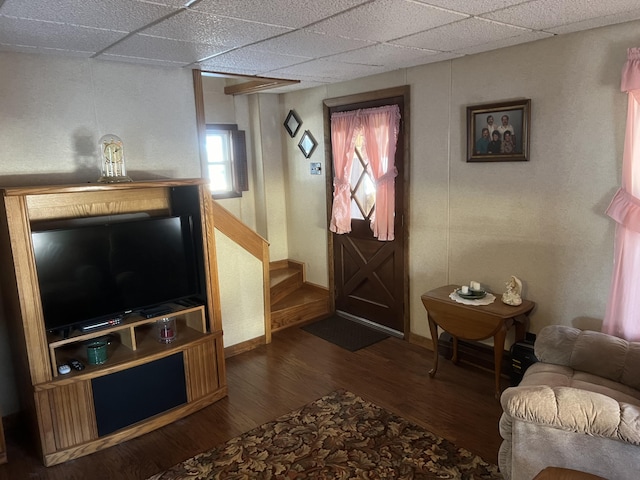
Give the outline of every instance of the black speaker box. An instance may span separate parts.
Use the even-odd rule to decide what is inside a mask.
[[[92,379],[94,403],[98,432],[99,436],[103,436],[158,414],[162,413],[187,402],[186,384],[183,353],[179,352],[164,358],[122,371]]]

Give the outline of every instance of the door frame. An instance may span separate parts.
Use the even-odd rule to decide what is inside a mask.
[[[333,200],[333,165],[330,129],[330,110],[349,105],[377,101],[395,97],[402,97],[403,105],[403,136],[397,140],[403,142],[404,150],[403,160],[404,166],[403,170],[404,190],[403,194],[404,202],[404,209],[402,217],[404,259],[403,292],[403,327],[404,339],[408,338],[410,332],[409,275],[409,239],[408,232],[409,204],[410,130],[410,89],[409,85],[326,99],[323,102],[324,137],[326,176],[326,198],[328,249],[328,263],[330,302],[331,311],[335,313],[336,309],[335,304],[336,289],[335,284],[335,274],[333,260],[334,253],[333,234],[329,229]]]

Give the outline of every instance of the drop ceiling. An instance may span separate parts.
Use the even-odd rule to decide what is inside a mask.
[[[61,55],[202,70],[240,75],[295,80],[299,83],[275,89],[280,92],[349,80],[398,69],[450,59],[588,29],[640,19],[640,1],[634,0],[271,0],[0,0],[0,51]]]

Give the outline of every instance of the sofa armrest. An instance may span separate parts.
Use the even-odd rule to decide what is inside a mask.
[[[503,412],[514,420],[519,420],[588,435],[615,439],[635,445],[640,445],[640,408],[634,405],[617,401],[602,394],[569,387],[552,387],[537,385],[506,388],[501,397]]]
[[[542,329],[537,336],[534,349],[537,359],[541,362],[567,366],[579,371],[585,372],[622,383],[640,391],[640,342],[630,342],[614,336],[594,331],[584,331],[571,327],[560,325],[552,325]]]

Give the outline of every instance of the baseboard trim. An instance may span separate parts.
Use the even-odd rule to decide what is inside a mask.
[[[406,340],[410,343],[422,347],[431,351],[433,351],[433,344],[432,339],[412,332],[408,332],[410,333],[406,336]]]
[[[225,358],[229,358],[234,356],[254,349],[262,345],[266,345],[266,337],[267,336],[264,335],[224,348],[224,354]]]

